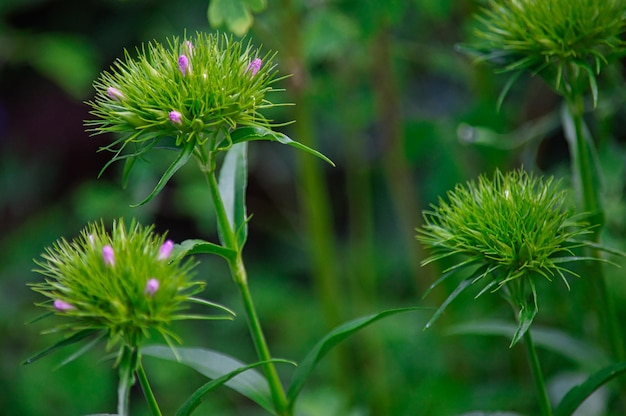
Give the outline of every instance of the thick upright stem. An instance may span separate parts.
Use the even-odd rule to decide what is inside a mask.
[[[579,93],[574,93],[567,97],[567,107],[573,126],[573,137],[569,137],[570,150],[572,154],[573,172],[575,176],[575,182],[579,187],[579,196],[584,211],[590,214],[594,226],[593,242],[599,242],[601,230],[604,224],[604,217],[601,203],[599,173],[593,157],[593,144],[585,128],[583,119],[584,109],[583,95]],[[588,274],[594,285],[598,298],[598,305],[602,323],[615,359],[622,362],[625,357],[622,333],[617,318],[616,311],[613,299],[608,290],[601,262],[593,262],[588,265]],[[600,258],[600,252],[596,249],[588,249],[591,257]]]
[[[523,336],[527,355],[531,369],[538,398],[540,408],[542,416],[553,416],[552,408],[549,399],[539,360],[532,339],[530,330],[525,332],[524,337]]]
[[[207,180],[214,203],[218,225],[223,239],[222,243],[228,248],[235,250],[237,254],[229,263],[231,275],[241,294],[250,333],[259,361],[270,361],[272,357],[256,312],[247,281],[247,275],[241,254],[241,247],[238,246],[237,239],[231,226],[223,203],[214,171],[208,167],[205,171]],[[273,363],[269,362],[264,365],[266,377],[271,393],[277,416],[289,416],[290,412],[284,390],[275,367]]]

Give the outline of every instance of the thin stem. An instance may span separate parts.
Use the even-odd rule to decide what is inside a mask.
[[[134,363],[137,357],[135,349],[125,345],[122,348],[120,359],[118,363],[119,374],[118,397],[117,416],[129,416],[129,405],[130,389],[133,383]]]
[[[526,347],[526,351],[534,381],[539,401],[542,416],[550,416],[553,414],[541,368],[540,364],[532,338],[530,330],[527,330],[524,335],[524,343]]]
[[[211,163],[210,158],[206,158],[207,164],[203,170],[207,180],[214,203],[218,226],[221,234],[222,244],[236,251],[237,255],[235,259],[229,262],[229,266],[233,280],[239,289],[245,309],[249,329],[254,346],[260,361],[271,361],[271,356],[252,298],[247,282],[247,275],[241,254],[241,249],[238,245],[237,239],[231,226],[225,209],[213,168],[207,165]],[[274,364],[269,362],[264,365],[266,378],[269,385],[277,415],[286,416],[290,414],[285,393]]]
[[[143,366],[139,360],[139,362],[136,373],[147,403],[153,416],[162,416],[162,415],[155,397],[151,388],[146,374]]]

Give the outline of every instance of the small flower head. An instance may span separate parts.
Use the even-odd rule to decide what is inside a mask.
[[[114,223],[111,233],[107,233],[102,224],[90,224],[79,237],[69,242],[62,239],[46,250],[41,259],[36,262],[39,267],[37,271],[47,277],[44,282],[32,284],[33,289],[52,301],[39,304],[71,321],[59,325],[59,330],[75,333],[86,330],[106,332],[111,341],[109,345],[119,342],[132,347],[137,346],[154,330],[169,340],[174,337],[169,326],[172,321],[192,316],[185,311],[193,296],[202,290],[204,284],[192,278],[193,262],[176,257],[169,256],[169,262],[161,259],[170,245],[162,236],[154,234],[152,227],[143,227],[134,222],[127,228],[122,220]]]
[[[517,72],[527,70],[534,74],[539,73],[559,92],[567,94],[571,88],[581,88],[582,84],[594,86],[596,76],[609,61],[620,56],[625,49],[626,43],[622,40],[626,27],[626,17],[622,0],[489,0],[488,4],[477,17],[479,25],[475,33],[476,40],[468,46],[479,54],[481,60],[487,60],[503,67],[505,71]]]
[[[169,120],[173,123],[171,124],[180,125],[182,124],[182,115],[180,112],[173,110],[169,112]]]
[[[158,259],[160,260],[164,260],[168,259],[173,249],[174,245],[173,241],[168,239],[161,246],[159,250]]]
[[[254,58],[250,63],[247,70],[251,73],[252,77],[256,75],[260,69],[262,65],[262,60],[258,58]]]
[[[447,269],[452,273],[473,268],[471,276],[463,282],[464,288],[477,283],[483,286],[479,293],[500,290],[516,308],[536,311],[537,305],[535,282],[539,277],[551,280],[557,275],[567,284],[565,273],[576,275],[562,264],[580,260],[572,254],[570,247],[583,245],[573,239],[591,232],[590,226],[578,220],[565,206],[567,198],[564,191],[559,191],[551,179],[544,180],[521,170],[503,174],[497,170],[492,180],[482,175],[477,181],[459,185],[447,195],[447,201],[440,199],[438,204],[424,214],[425,224],[418,232],[417,238],[428,248],[432,250],[432,255],[423,262],[425,264],[453,256],[462,256],[458,264]]]
[[[163,138],[175,137],[177,146],[181,147],[190,142],[201,145],[213,138],[220,137],[224,142],[212,140],[214,147],[208,150],[227,148],[228,142],[223,133],[244,126],[269,128],[273,125],[258,110],[274,106],[266,97],[267,93],[273,91],[272,85],[276,80],[275,66],[272,62],[273,54],[264,54],[262,68],[258,51],[251,46],[220,35],[198,33],[194,39],[169,39],[164,44],[153,42],[139,49],[136,57],[127,52],[124,59],[116,61],[111,70],[103,73],[94,84],[96,91],[95,101],[87,103],[92,107],[93,120],[85,122],[93,133],[116,132],[122,135],[110,148],[124,147],[131,142],[134,149],[151,146]],[[172,118],[172,108],[186,116],[179,121]]]

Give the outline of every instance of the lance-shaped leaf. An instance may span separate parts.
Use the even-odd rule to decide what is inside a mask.
[[[188,162],[192,155],[196,144],[195,141],[189,141],[184,146],[176,158],[164,173],[151,193],[142,201],[130,206],[135,207],[143,205],[152,200],[165,186],[177,171]]]
[[[238,143],[247,141],[262,140],[273,141],[286,144],[311,154],[325,161],[334,167],[335,165],[331,160],[321,153],[307,146],[296,141],[281,133],[276,132],[270,129],[262,127],[244,127],[234,130],[230,135],[233,143]]]
[[[81,341],[87,337],[99,331],[95,329],[87,329],[77,332],[70,336],[58,342],[34,355],[23,361],[22,365],[30,364],[37,360],[46,356],[60,348],[76,343]]]
[[[247,183],[247,142],[240,142],[233,145],[226,154],[219,176],[219,189],[222,200],[231,229],[236,234],[237,246],[241,249],[244,245],[247,238],[247,220],[245,196]],[[224,230],[218,230],[223,236]]]
[[[176,259],[195,254],[213,254],[218,255],[227,260],[234,259],[236,253],[235,251],[220,245],[199,239],[190,239],[183,241],[179,244],[174,245],[170,258],[172,259]]]
[[[294,373],[287,395],[289,405],[292,409],[294,404],[306,381],[319,361],[336,345],[357,331],[383,318],[403,312],[418,310],[423,308],[415,307],[386,310],[376,314],[369,315],[350,321],[339,326],[331,331],[318,342],[299,365]]]

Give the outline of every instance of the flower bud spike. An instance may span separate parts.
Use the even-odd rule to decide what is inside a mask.
[[[172,251],[174,244],[172,240],[166,240],[160,248],[158,258],[159,260],[163,260],[167,259],[170,255]]]
[[[123,94],[118,89],[113,87],[109,87],[107,90],[107,94],[112,100],[120,102],[121,101],[125,98]]]
[[[251,72],[252,76],[256,75],[257,73],[260,69],[262,64],[262,60],[259,58],[255,58],[255,59],[251,61],[247,69],[247,71]]]
[[[54,300],[54,306],[58,311],[63,312],[75,309],[75,307],[69,303],[66,302],[59,299],[55,299],[57,300]]]
[[[114,257],[114,253],[113,248],[109,245],[105,245],[102,250],[102,254],[104,261],[105,265],[110,266],[114,266],[115,261]]]
[[[178,125],[182,124],[182,115],[180,112],[173,110],[169,112],[169,118],[172,123],[176,125]]]
[[[148,280],[148,281],[145,288],[144,293],[151,297],[154,295],[159,288],[159,282],[156,278],[152,278]]]
[[[190,68],[189,67],[189,61],[186,55],[183,54],[179,56],[178,61],[178,65],[181,72],[183,76],[186,76],[187,72]]]

